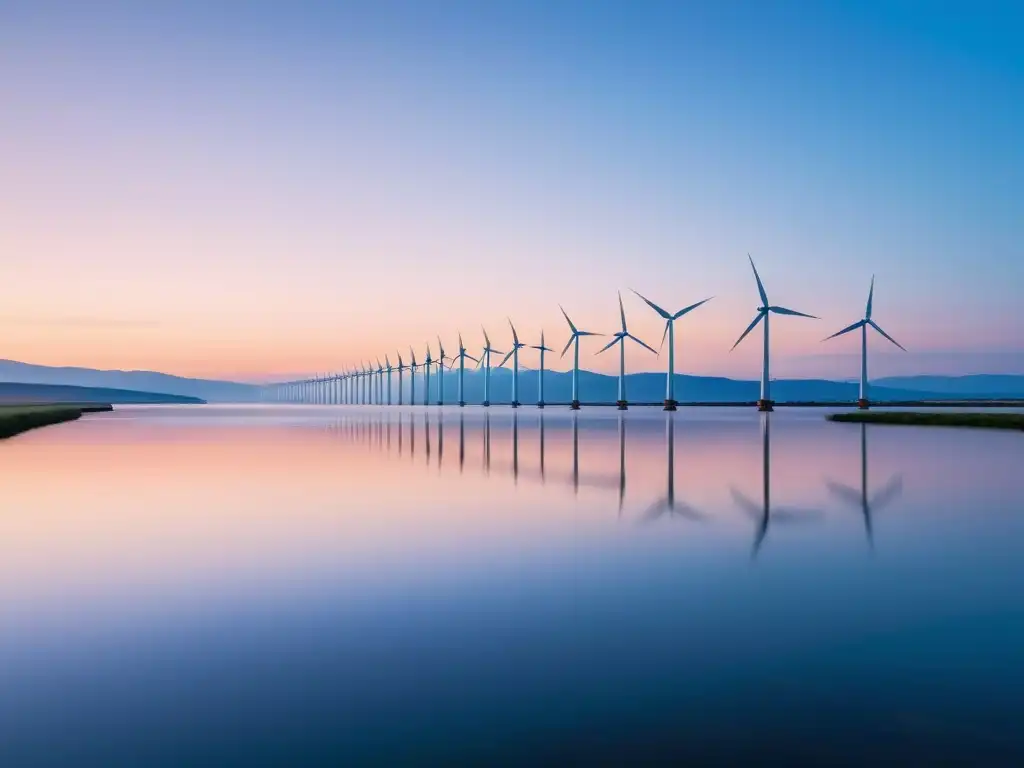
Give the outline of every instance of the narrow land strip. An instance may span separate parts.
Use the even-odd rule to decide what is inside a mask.
[[[0,439],[8,438],[35,428],[76,420],[85,412],[111,411],[113,406],[105,404],[47,404],[45,405],[8,405],[0,406]]]
[[[826,418],[835,422],[927,426],[972,427],[977,428],[1024,430],[1024,414],[1019,413],[919,412],[858,411],[857,412],[829,414]]]

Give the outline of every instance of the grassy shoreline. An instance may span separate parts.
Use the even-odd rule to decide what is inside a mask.
[[[1024,430],[1024,414],[1018,413],[920,412],[858,411],[856,412],[830,414],[825,417],[830,421],[844,423],[958,427],[1013,430]]]
[[[42,404],[40,405],[0,405],[0,439],[9,438],[35,428],[76,420],[81,417],[83,413],[109,411],[114,410],[110,404]]]

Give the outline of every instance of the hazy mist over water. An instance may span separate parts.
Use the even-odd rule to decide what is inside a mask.
[[[332,407],[125,407],[0,443],[0,474],[7,500],[0,530],[0,763],[5,765],[362,764],[629,760],[672,757],[724,762],[773,756],[843,765],[894,755],[918,762],[1024,762],[1021,716],[1024,549],[1024,438],[1018,433],[830,424],[819,410],[682,409],[673,415],[657,411]]]

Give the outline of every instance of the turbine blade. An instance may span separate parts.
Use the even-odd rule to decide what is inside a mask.
[[[569,349],[576,337],[574,335],[570,337],[561,354],[560,357],[564,357],[566,353]]]
[[[511,351],[506,354],[506,355],[502,360],[498,367],[503,367],[508,360],[512,357],[513,352]]]
[[[638,338],[632,335],[627,333],[625,337],[631,339],[635,342],[639,344],[653,353],[658,354],[654,349]]]
[[[857,329],[863,326],[866,321],[862,320],[848,326],[845,328],[823,339],[823,341],[828,340],[840,336]]]
[[[731,349],[735,349],[742,341],[755,327],[765,315],[766,313],[763,311],[758,313],[755,318],[735,343]]]
[[[891,479],[889,483],[874,496],[871,503],[872,507],[880,509],[895,500],[902,494],[903,488],[903,480],[902,475],[897,475]]]
[[[665,319],[671,319],[671,315],[663,309],[633,289],[629,289],[640,298],[661,316]]]
[[[596,353],[595,352],[595,356],[600,354],[614,346],[617,343],[625,337],[617,336],[615,338]]]
[[[796,316],[815,319],[820,319],[815,316],[779,306],[772,306],[767,309],[772,312],[784,315]]]
[[[898,347],[902,350],[906,352],[907,350],[893,338],[882,329],[875,321],[871,320],[865,321],[872,326],[875,330],[892,343]]]
[[[511,329],[513,335],[514,345],[519,345],[519,342],[517,334],[513,324],[510,318],[508,318]]]
[[[575,334],[577,330],[575,326],[567,314],[563,307],[560,304],[559,307],[568,323],[573,333]]]
[[[730,492],[736,504],[750,517],[755,520],[761,520],[764,515],[764,510],[762,506],[755,503],[734,487],[730,486]]]
[[[623,334],[627,332],[626,319],[622,300],[621,295],[621,291],[618,291],[618,300],[620,308],[621,326]]]
[[[763,285],[750,254],[748,252],[748,260],[749,260],[754,273],[761,301],[763,306],[768,306],[768,299]]]
[[[485,329],[483,326],[481,326],[485,340],[485,345],[486,347],[490,347],[490,343],[489,338]]]
[[[714,297],[709,297],[701,301],[693,304],[679,311],[673,316],[673,320],[677,319],[683,316],[707,302],[711,300]]]
[[[662,499],[657,501],[649,507],[638,517],[637,522],[639,524],[649,523],[655,520],[663,514],[669,508],[668,499]]]
[[[605,334],[595,332],[583,331],[578,331],[576,336],[604,336]]]
[[[863,500],[860,492],[848,486],[832,481],[826,481],[826,485],[832,494],[850,505],[860,509],[862,505]]]
[[[869,296],[867,301],[865,315],[865,319],[870,320],[872,315],[873,301],[873,293],[874,283],[875,277],[872,275],[870,287],[869,292]]]
[[[659,346],[659,350],[656,354],[660,355],[661,348],[663,350],[664,345],[670,325],[672,321],[671,319],[667,321],[665,327],[663,331],[663,335]]]

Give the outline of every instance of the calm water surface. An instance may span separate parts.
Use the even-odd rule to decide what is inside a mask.
[[[126,408],[0,442],[0,472],[5,500],[0,531],[0,765],[152,765],[561,763],[691,758],[708,764],[784,757],[795,763],[861,764],[886,759],[953,764],[1024,765],[1024,596],[1024,435],[1011,433],[829,424],[819,411],[779,411],[768,418],[746,410],[616,411],[539,411],[210,406]]]

